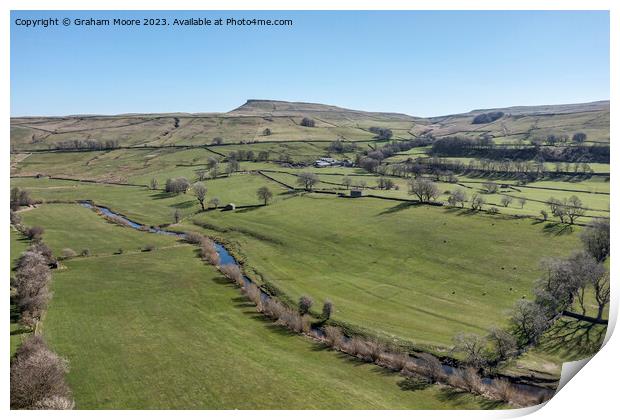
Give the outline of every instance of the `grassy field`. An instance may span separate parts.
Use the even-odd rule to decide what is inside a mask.
[[[150,254],[142,253],[68,260],[66,269],[54,273],[54,297],[44,323],[44,333],[54,349],[71,362],[69,380],[78,408],[181,408],[185,409],[350,408],[360,409],[397,408],[495,408],[499,405],[437,387],[415,391],[407,390],[407,382],[403,378],[328,350],[306,338],[290,334],[262,319],[229,283],[211,267],[203,265],[189,247],[157,250]],[[66,230],[66,239],[70,241],[71,231]]]
[[[316,195],[307,195],[286,200],[249,212],[232,214],[220,213],[194,218],[226,230],[219,235],[236,243],[248,266],[294,299],[309,294],[319,305],[325,299],[331,299],[336,307],[335,319],[349,322],[380,334],[408,339],[419,345],[449,347],[454,334],[461,331],[482,332],[489,326],[506,322],[505,312],[521,296],[528,296],[533,282],[538,274],[538,262],[544,255],[564,255],[575,246],[576,237],[572,235],[557,235],[553,226],[533,223],[529,220],[505,220],[458,211],[371,199],[352,200]],[[527,247],[517,246],[527,242]]]

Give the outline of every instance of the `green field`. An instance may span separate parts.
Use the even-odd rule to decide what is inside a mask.
[[[407,390],[406,382],[402,377],[324,349],[312,340],[291,334],[264,320],[219,273],[199,260],[190,246],[154,250],[150,252],[83,258],[66,261],[66,268],[55,272],[53,282],[54,297],[45,319],[43,331],[54,350],[71,361],[69,380],[78,408],[180,408],[189,409],[346,408],[367,409],[390,408],[494,408],[500,406],[463,394],[459,395],[437,386],[417,391]],[[81,220],[77,224],[55,231],[55,241],[70,243],[76,241],[80,247],[90,243],[88,238],[77,239],[72,236],[74,228],[106,230],[105,222],[100,219],[98,227],[91,227],[91,221]],[[138,243],[145,234],[126,229],[107,232],[108,240],[126,242],[129,236]],[[69,220],[67,213],[53,212],[46,216],[58,226]]]
[[[404,338],[419,345],[447,347],[454,334],[461,331],[484,332],[484,328],[505,323],[504,312],[523,295],[529,296],[532,284],[538,274],[538,261],[544,255],[565,255],[577,244],[575,235],[555,235],[553,227],[526,220],[505,220],[458,211],[372,199],[351,200],[311,194],[277,202],[269,206],[245,213],[218,213],[196,216],[195,220],[226,228],[225,238],[236,243],[248,266],[295,300],[306,294],[318,302],[331,298],[336,308],[336,319],[352,323],[380,334]]]

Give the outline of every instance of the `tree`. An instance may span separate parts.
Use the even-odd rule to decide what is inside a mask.
[[[394,182],[389,178],[384,177],[380,177],[378,181],[378,188],[381,189],[389,190],[393,188],[394,186]]]
[[[546,210],[542,209],[541,211],[540,209],[541,218],[542,216],[543,221],[547,221],[548,217],[548,214]]]
[[[512,202],[513,201],[512,197],[504,195],[501,199],[501,203],[504,207],[508,207]]]
[[[186,193],[190,186],[189,180],[183,176],[178,178],[170,178],[166,180],[165,188],[165,192],[178,194],[182,192],[182,193]]]
[[[497,192],[499,185],[493,182],[484,182],[482,185],[487,194],[492,194],[496,192]]]
[[[221,137],[214,137],[212,143],[214,145],[221,145],[223,142],[223,138]]]
[[[265,128],[263,131],[263,135],[265,136],[269,136],[273,133],[272,132],[269,128]]]
[[[200,204],[203,211],[205,210],[205,201],[207,192],[207,188],[203,183],[199,182],[196,182],[192,187],[193,192],[195,196]]]
[[[227,175],[229,175],[236,171],[239,171],[240,167],[240,165],[238,161],[234,160],[230,160],[227,165],[226,170]]]
[[[325,320],[331,319],[330,318],[333,312],[333,305],[331,301],[328,300],[324,302],[322,310],[322,319]]]
[[[309,297],[305,296],[302,296],[299,300],[299,314],[303,316],[304,315],[308,313],[313,304],[313,300]]]
[[[319,179],[317,175],[313,173],[307,172],[302,172],[304,173],[300,173],[297,177],[297,181],[296,181],[298,185],[303,186],[304,190],[311,191],[314,185],[319,182]]]
[[[157,179],[153,177],[150,182],[150,188],[151,190],[155,190],[157,189],[159,184],[158,183]]]
[[[482,337],[475,334],[467,333],[459,333],[453,339],[455,351],[464,353],[466,362],[475,367],[481,367],[487,364],[488,358],[488,354],[486,350],[486,340]]]
[[[49,349],[41,335],[30,335],[17,350],[14,358],[11,362],[10,371],[10,409],[73,409],[70,390],[65,380],[65,375],[68,371],[68,362],[60,357]]]
[[[351,185],[352,185],[352,181],[351,177],[347,176],[344,176],[342,180],[342,184],[348,189],[350,189]]]
[[[493,344],[496,355],[499,360],[505,360],[517,353],[517,345],[516,340],[512,334],[505,330],[497,327],[492,327],[489,331],[488,339]]]
[[[590,222],[587,226],[580,234],[580,238],[584,248],[589,254],[599,262],[603,262],[610,255],[610,224],[609,219],[597,218]]]
[[[525,198],[519,198],[518,201],[520,205],[520,206],[522,210],[527,201]]]
[[[585,213],[585,209],[583,208],[583,204],[581,200],[577,196],[573,195],[574,196],[569,197],[565,204],[566,214],[569,219],[569,224],[573,225],[577,218],[582,217]]]
[[[265,186],[261,187],[257,190],[257,197],[261,200],[262,200],[265,206],[266,206],[268,202],[273,196],[273,194],[269,188]]]
[[[43,234],[45,231],[43,227],[38,226],[35,226],[28,228],[25,233],[29,240],[37,241],[41,239]]]
[[[548,327],[549,323],[544,310],[540,305],[528,300],[520,299],[513,308],[512,313],[510,318],[516,333],[519,337],[524,345],[538,342],[540,337]]]
[[[180,210],[179,209],[175,209],[175,210],[173,213],[173,217],[174,223],[179,223],[182,218],[182,214]]]
[[[476,193],[472,195],[471,202],[471,206],[472,210],[478,210],[476,211],[482,210],[482,208],[486,201],[482,196]]]
[[[421,178],[416,178],[409,181],[409,194],[415,195],[421,203],[427,203],[432,201],[436,199],[439,195],[439,190],[435,183],[427,179]]]
[[[29,206],[33,204],[33,200],[32,200],[28,191],[21,189],[17,187],[13,187],[10,192],[10,209],[14,211],[18,210],[22,206]]]
[[[573,142],[578,143],[583,143],[586,141],[587,137],[588,136],[584,133],[582,132],[578,132],[574,134],[573,133],[572,140]]]
[[[219,198],[215,197],[209,201],[209,205],[216,209],[219,207],[220,202]]]
[[[265,161],[269,160],[269,151],[260,151],[258,154],[258,160],[261,161]]]
[[[597,319],[601,320],[605,307],[610,303],[610,283],[609,272],[606,272],[601,276],[592,280],[591,284],[594,290],[596,302],[598,303]]]
[[[452,206],[456,206],[456,204],[460,204],[461,208],[463,208],[464,204],[467,200],[467,196],[464,190],[460,189],[454,189],[450,194],[448,198],[448,203]]]
[[[307,117],[304,117],[301,122],[301,125],[305,127],[315,127],[315,122],[314,120]]]

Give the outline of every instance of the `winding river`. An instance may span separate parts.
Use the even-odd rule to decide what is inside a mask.
[[[104,206],[96,205],[89,201],[80,201],[79,204],[85,207],[93,210],[97,210],[102,214],[113,219],[117,219],[127,226],[142,231],[151,233],[175,236],[181,239],[185,237],[184,233],[172,231],[151,226],[148,226],[135,222],[120,214],[115,212]],[[531,384],[521,383],[510,381],[523,393],[546,401],[552,397],[555,391],[548,388]],[[236,259],[232,256],[222,244],[214,241],[215,245],[220,261],[220,265],[233,265],[240,266]],[[453,375],[458,372],[458,368],[444,363],[442,366],[446,375]],[[492,385],[499,378],[485,377],[481,380],[488,385]],[[272,297],[259,287],[261,294],[261,298],[264,302],[272,298]],[[324,336],[324,331],[319,327],[314,327],[313,330],[318,336]],[[250,278],[244,276],[244,281],[246,285],[254,283]]]

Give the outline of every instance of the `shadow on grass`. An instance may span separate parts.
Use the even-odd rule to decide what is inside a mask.
[[[154,199],[164,199],[171,198],[177,196],[177,194],[175,193],[170,193],[162,191],[157,193],[151,194],[151,196],[150,197]]]
[[[173,204],[170,206],[176,208],[180,209],[189,208],[193,207],[196,202],[193,200],[189,200],[182,202]]]
[[[578,320],[565,318],[557,321],[545,335],[539,346],[543,350],[547,352],[556,354],[573,359],[581,359],[592,355],[598,351],[601,346],[606,333],[606,327]]]
[[[427,379],[417,376],[405,378],[397,383],[400,389],[404,391],[416,391],[423,390],[431,386],[431,383]]]
[[[379,216],[383,215],[396,213],[404,210],[415,205],[415,203],[403,202],[404,203],[400,203],[381,212],[377,215]]]
[[[569,234],[573,232],[573,227],[570,225],[561,223],[553,222],[548,222],[542,229],[543,233],[550,235],[557,236]]]
[[[465,391],[454,388],[448,387],[442,387],[440,390],[437,398],[443,402],[449,402],[456,405],[453,408],[458,409],[459,404],[467,405],[471,399],[473,395]],[[480,404],[481,408],[487,410],[502,408],[504,405],[504,403],[499,401],[493,401],[484,399],[480,399]]]

